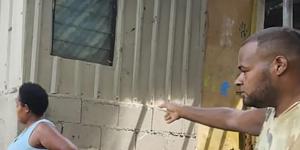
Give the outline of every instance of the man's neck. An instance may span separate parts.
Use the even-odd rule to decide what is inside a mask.
[[[277,117],[287,110],[288,109],[294,104],[299,101],[300,101],[300,95],[297,96],[288,98],[281,99],[280,103],[276,106],[278,107],[275,107],[275,117]]]

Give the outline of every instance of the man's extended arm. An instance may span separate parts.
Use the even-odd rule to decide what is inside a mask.
[[[163,102],[160,106],[162,108],[166,108],[167,112],[165,116],[166,123],[171,123],[176,120],[182,118],[209,126],[221,129],[248,133],[252,135],[259,135],[265,118],[266,109],[253,109],[244,111],[231,108],[222,107],[210,108],[204,108],[188,106],[179,105],[167,102]]]

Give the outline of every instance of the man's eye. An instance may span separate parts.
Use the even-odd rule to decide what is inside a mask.
[[[241,70],[241,72],[245,73],[249,71],[250,70]]]

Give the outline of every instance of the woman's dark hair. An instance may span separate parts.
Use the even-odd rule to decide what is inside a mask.
[[[22,104],[26,104],[29,108],[32,113],[38,116],[42,116],[46,110],[48,106],[48,96],[46,92],[40,85],[33,83],[28,82],[28,83],[23,83],[19,90],[19,100]]]

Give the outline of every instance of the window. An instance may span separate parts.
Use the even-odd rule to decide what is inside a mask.
[[[265,28],[269,27],[278,26],[282,26],[282,17],[283,19],[282,10],[283,12],[282,5],[282,0],[266,0],[265,3],[265,20],[264,24]],[[300,0],[293,0],[293,27],[297,29],[300,29]]]
[[[53,31],[52,48],[51,55],[58,56],[65,58],[80,60],[107,65],[112,65],[113,59],[114,44],[115,36],[116,14],[116,0],[54,0],[53,27]]]

